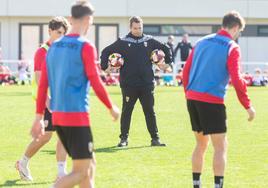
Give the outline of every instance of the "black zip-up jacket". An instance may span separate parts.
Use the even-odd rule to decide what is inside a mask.
[[[118,53],[122,55],[124,59],[124,65],[120,69],[120,85],[122,88],[129,87],[135,87],[154,86],[154,73],[152,68],[152,64],[150,59],[152,51],[156,49],[161,49],[165,54],[165,64],[171,64],[172,60],[169,47],[162,43],[156,40],[151,36],[147,35],[143,35],[140,37],[135,37],[130,33],[122,38],[120,38],[115,42],[104,49],[101,54],[101,68],[105,71],[108,67],[108,58],[110,54],[114,53]]]
[[[192,49],[192,46],[190,42],[186,42],[183,41],[179,42],[174,51],[175,55],[177,54],[178,50],[180,50],[181,60],[182,61],[186,61],[189,55],[190,49]]]

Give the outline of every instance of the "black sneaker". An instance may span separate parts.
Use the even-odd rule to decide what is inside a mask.
[[[161,143],[160,140],[161,139],[152,139],[151,142],[151,146],[166,146],[166,144],[165,143]]]
[[[117,146],[118,147],[127,147],[128,145],[128,140],[126,139],[121,139]]]

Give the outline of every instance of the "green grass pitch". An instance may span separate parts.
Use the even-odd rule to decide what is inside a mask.
[[[130,134],[129,147],[125,149],[118,149],[114,146],[119,142],[119,122],[113,123],[107,110],[91,91],[90,98],[92,127],[94,138],[97,161],[96,188],[191,188],[192,179],[191,170],[191,153],[195,143],[191,130],[182,87],[160,87],[155,89],[155,107],[159,131],[162,141],[166,143],[168,147],[150,147],[150,138],[146,128],[144,116],[139,102],[137,102],[132,118]],[[30,162],[30,168],[35,182],[29,183],[20,181],[14,166],[16,160],[20,158],[31,138],[29,132],[34,115],[34,103],[32,99],[30,86],[5,86],[0,88],[0,187],[46,188],[51,185],[56,176],[56,165],[55,156],[56,134],[52,139]],[[228,138],[229,142],[228,155],[228,161],[225,176],[225,188],[261,188],[268,187],[268,88],[249,88],[249,93],[257,112],[257,116],[254,122],[247,123],[247,114],[238,101],[234,89],[230,87],[226,101],[228,120]],[[213,187],[212,158],[212,147],[210,146],[205,159],[205,167],[202,176],[203,188]],[[114,102],[121,107],[121,100],[120,87],[109,87],[108,90]],[[71,161],[68,159],[68,169],[71,169]]]

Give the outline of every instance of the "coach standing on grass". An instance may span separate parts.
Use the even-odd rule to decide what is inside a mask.
[[[183,80],[185,92],[187,100],[187,105],[192,127],[196,138],[196,146],[193,152],[192,157],[193,187],[197,188],[201,187],[200,177],[203,166],[204,155],[208,145],[210,137],[214,148],[213,164],[215,188],[222,188],[226,159],[227,142],[226,133],[227,129],[226,122],[226,112],[224,102],[224,98],[230,76],[240,102],[247,111],[249,116],[248,120],[251,121],[255,118],[255,111],[251,104],[250,100],[247,94],[246,82],[242,78],[240,72],[239,65],[241,58],[240,48],[234,40],[238,39],[240,32],[245,28],[245,22],[238,12],[232,10],[223,17],[222,28],[218,33],[207,36],[198,41],[194,49],[191,53],[186,63],[183,73]]]
[[[159,138],[154,107],[154,73],[152,68],[152,64],[150,59],[152,51],[156,49],[160,49],[164,51],[165,55],[165,63],[170,64],[172,60],[170,52],[168,47],[154,39],[150,36],[143,34],[143,20],[139,17],[135,16],[130,18],[130,33],[124,37],[119,39],[115,42],[104,49],[101,55],[101,68],[105,71],[108,67],[108,57],[113,53],[118,53],[123,56],[125,63],[120,69],[120,85],[123,97],[123,104],[122,108],[120,141],[117,147],[123,147],[128,145],[128,138],[131,119],[132,112],[138,98],[143,108],[146,121],[147,128],[152,138],[151,143],[152,146],[165,146],[165,144],[161,143]]]

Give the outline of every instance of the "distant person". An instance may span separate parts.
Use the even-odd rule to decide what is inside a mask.
[[[247,86],[252,86],[253,82],[253,76],[248,72],[246,72],[243,76],[243,78],[246,82]]]
[[[17,84],[17,78],[13,75],[12,74],[12,73],[8,66],[4,66],[5,70],[6,79],[8,84],[10,85],[15,84]]]
[[[174,85],[173,80],[173,76],[172,76],[170,71],[166,70],[164,70],[164,75],[162,76],[163,80],[165,86],[170,86]]]
[[[241,56],[240,47],[234,40],[238,38],[245,26],[245,22],[238,12],[232,11],[223,16],[222,29],[214,34],[206,36],[199,40],[192,51],[185,65],[183,72],[183,82],[192,129],[195,136],[196,146],[192,155],[192,164],[193,188],[201,188],[201,181],[200,177],[203,169],[204,157],[210,139],[212,143],[214,151],[213,163],[214,179],[215,188],[223,188],[224,175],[227,155],[227,140],[226,135],[227,129],[226,118],[226,109],[224,103],[224,99],[230,77],[240,102],[248,113],[248,121],[252,121],[255,116],[255,111],[248,96],[246,84],[242,77],[239,67]]]
[[[267,86],[268,84],[268,70],[264,70],[263,73],[264,81],[264,85]]]
[[[159,68],[157,67],[155,70],[154,77],[155,81],[155,85],[157,86],[161,85],[161,72]]]
[[[183,79],[183,69],[181,68],[179,69],[178,70],[178,74],[177,72],[176,78],[178,86],[182,86],[183,82],[182,83]]]
[[[28,74],[29,74],[28,70],[29,66],[28,68],[29,65],[27,61],[23,58],[22,58],[20,62],[18,64],[18,70],[19,78],[19,82],[21,85],[25,85],[27,81],[28,84],[29,82]]]
[[[114,77],[111,73],[107,73],[105,80],[105,84],[108,86],[114,86],[118,85],[118,81],[115,76]]]
[[[173,35],[169,35],[168,38],[168,40],[166,44],[167,44],[167,47],[168,45],[170,49],[170,53],[172,57],[172,61],[174,64],[175,60],[175,54],[176,56],[175,51],[174,40],[174,36]]]
[[[0,65],[0,84],[6,83],[5,82],[5,68],[1,63]]]
[[[177,55],[178,51],[179,49],[180,51],[180,61],[183,63],[186,61],[192,48],[192,46],[190,42],[189,41],[189,36],[187,33],[183,35],[181,42],[179,42],[174,51],[175,55]],[[182,64],[181,68],[182,67],[183,69],[184,64]]]
[[[16,81],[16,77],[12,75],[10,70],[8,66],[0,66],[1,67],[0,70],[0,84],[5,85],[15,84],[17,83]]]
[[[256,86],[264,86],[265,83],[263,82],[265,82],[264,77],[262,74],[261,69],[257,68],[254,73],[253,80],[253,84],[251,85]]]

